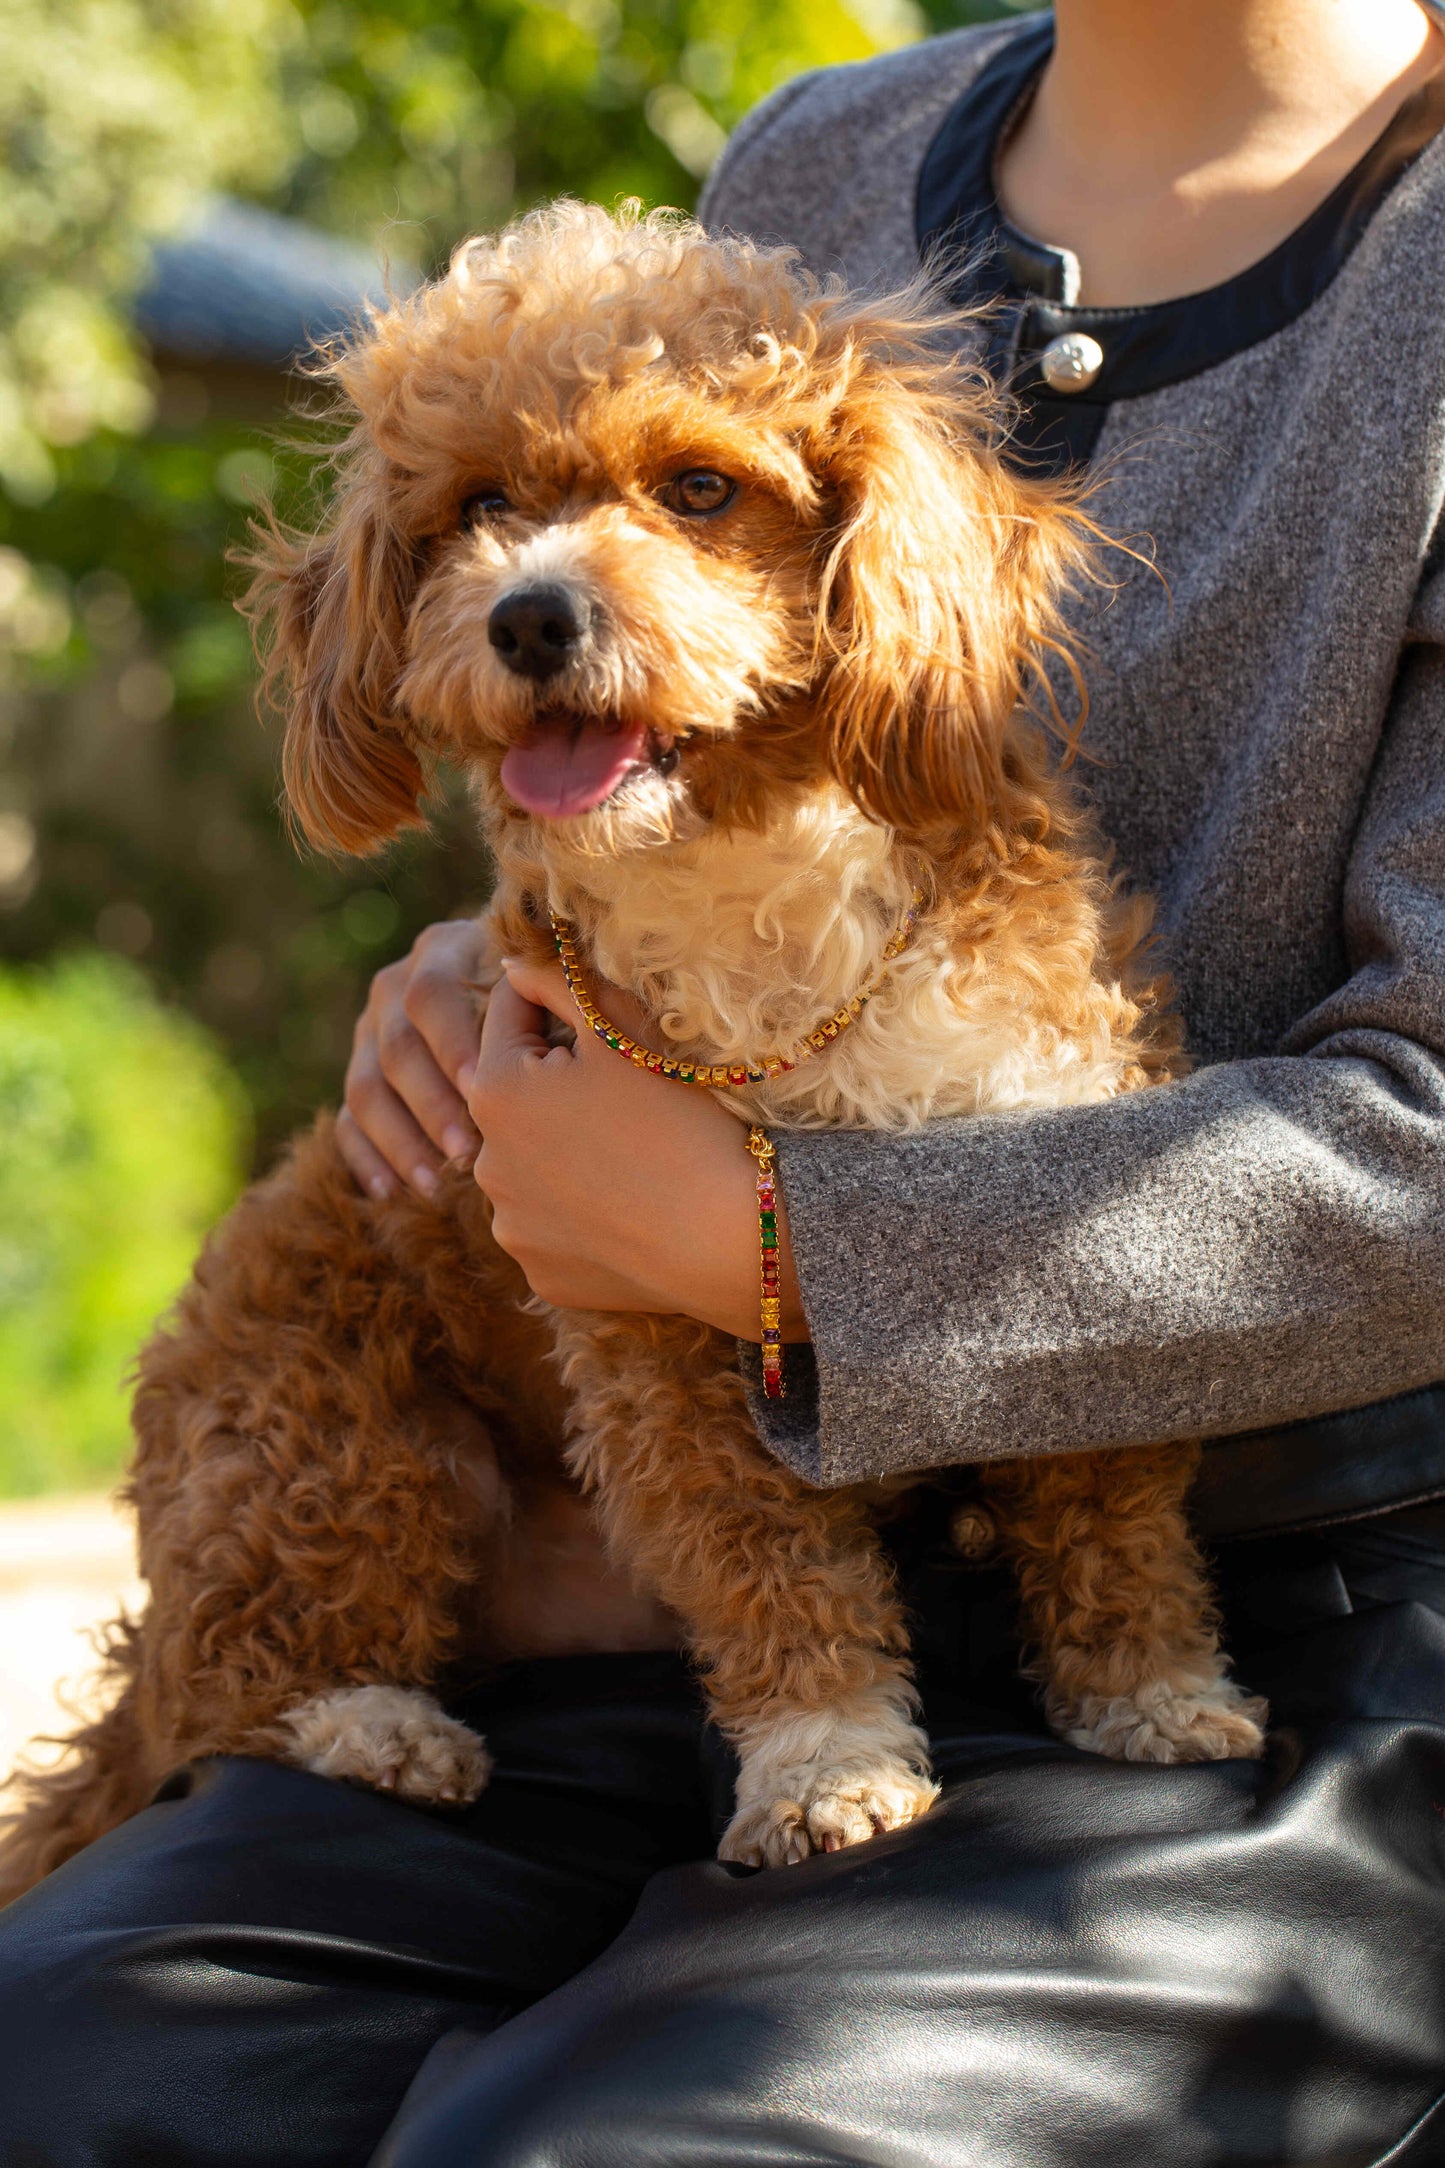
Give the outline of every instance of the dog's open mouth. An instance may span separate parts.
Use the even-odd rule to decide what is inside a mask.
[[[604,803],[635,774],[667,762],[672,741],[659,740],[646,725],[609,717],[582,716],[571,712],[553,711],[540,716],[523,739],[509,748],[501,765],[501,781],[512,800],[526,811],[551,821],[578,817]]]

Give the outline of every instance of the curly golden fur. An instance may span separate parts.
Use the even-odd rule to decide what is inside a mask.
[[[1089,1101],[1169,1079],[1179,1038],[1143,948],[1148,913],[1125,902],[1030,717],[1058,715],[1040,661],[1059,649],[1059,594],[1089,567],[1093,536],[1075,491],[1019,477],[999,458],[1000,400],[955,354],[954,326],[924,290],[873,301],[807,277],[787,253],[708,237],[686,220],[557,206],[460,250],[446,277],[374,318],[324,366],[349,418],[320,532],[261,531],[251,558],[294,818],[315,843],[357,852],[414,823],[429,765],[441,756],[468,770],[500,874],[492,914],[505,951],[543,959],[549,907],[571,917],[596,969],[638,998],[662,1047],[715,1063],[798,1042],[867,978],[914,887],[925,893],[916,935],[859,1018],[820,1058],[731,1095],[732,1111],[777,1126],[913,1127],[940,1116]],[[151,1609],[112,1645],[117,1699],[61,1772],[38,1778],[3,1859],[11,1892],[138,1807],[174,1763],[209,1752],[267,1753],[434,1801],[471,1795],[486,1778],[482,1747],[430,1698],[455,1664],[504,1652],[528,1604],[536,1549],[576,1525],[584,1492],[614,1554],[679,1624],[742,1766],[724,1857],[770,1863],[861,1840],[926,1810],[934,1791],[915,1714],[904,1625],[863,1491],[812,1491],[761,1449],[723,1337],[683,1319],[542,1312],[491,1240],[484,1201],[459,1178],[436,1205],[358,1196],[324,1120],[224,1224],[141,1363],[133,1489]],[[1001,1547],[1017,1564],[1033,1663],[1055,1728],[1096,1751],[1161,1761],[1258,1752],[1262,1711],[1229,1682],[1184,1508],[1194,1455],[1176,1444],[1104,1456],[1022,1459],[982,1471]]]

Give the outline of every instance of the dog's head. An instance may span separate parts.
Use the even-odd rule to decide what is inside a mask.
[[[447,276],[381,315],[326,364],[351,416],[328,524],[314,537],[264,529],[253,548],[251,608],[268,625],[271,684],[288,717],[285,776],[297,819],[315,842],[360,851],[415,821],[428,760],[444,754],[475,771],[495,820],[588,851],[641,849],[721,819],[755,823],[778,795],[838,783],[866,813],[921,841],[989,819],[1004,769],[1007,726],[1054,631],[1055,595],[1080,555],[1082,524],[1066,493],[1019,479],[998,458],[996,397],[950,354],[946,328],[924,293],[875,304],[809,278],[788,253],[712,237],[673,215],[639,217],[562,204],[458,251]]]

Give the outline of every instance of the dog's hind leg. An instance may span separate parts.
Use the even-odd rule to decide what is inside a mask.
[[[139,1508],[142,1570],[153,1592],[142,1635],[141,1706],[154,1767],[215,1751],[266,1753],[423,1800],[471,1798],[485,1780],[487,1760],[474,1736],[443,1714],[428,1692],[458,1647],[467,1593],[486,1578],[500,1542],[510,1497],[495,1454],[498,1426],[518,1416],[489,1373],[506,1334],[546,1342],[516,1308],[521,1279],[494,1248],[475,1187],[459,1182],[445,1202],[373,1205],[356,1193],[325,1127],[302,1143],[280,1175],[247,1195],[208,1250],[175,1316],[141,1356],[133,1491]]]
[[[595,1493],[602,1526],[616,1557],[681,1620],[691,1650],[703,1667],[714,1716],[741,1756],[736,1811],[719,1856],[752,1864],[783,1864],[867,1839],[924,1813],[937,1795],[915,1709],[903,1620],[889,1569],[865,1509],[847,1493],[809,1489],[773,1459],[756,1439],[731,1348],[721,1335],[686,1320],[557,1313],[554,1323],[573,1400],[573,1467]]]
[[[1011,1461],[983,1471],[983,1491],[995,1509],[1002,1547],[1017,1568],[1032,1659],[1028,1670],[1042,1685],[1050,1727],[1070,1743],[1118,1759],[1163,1763],[1258,1757],[1263,1747],[1266,1706],[1232,1682],[1219,1640],[1217,1613],[1185,1514],[1185,1500],[1197,1463],[1197,1448],[1177,1445]]]

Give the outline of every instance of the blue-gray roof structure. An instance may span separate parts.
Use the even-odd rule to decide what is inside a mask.
[[[199,363],[222,362],[285,370],[316,344],[348,329],[368,301],[386,299],[388,277],[366,249],[234,198],[212,197],[191,229],[156,246],[150,275],[133,308],[138,330],[159,351]],[[394,266],[390,280],[404,290],[414,281],[410,266]]]

